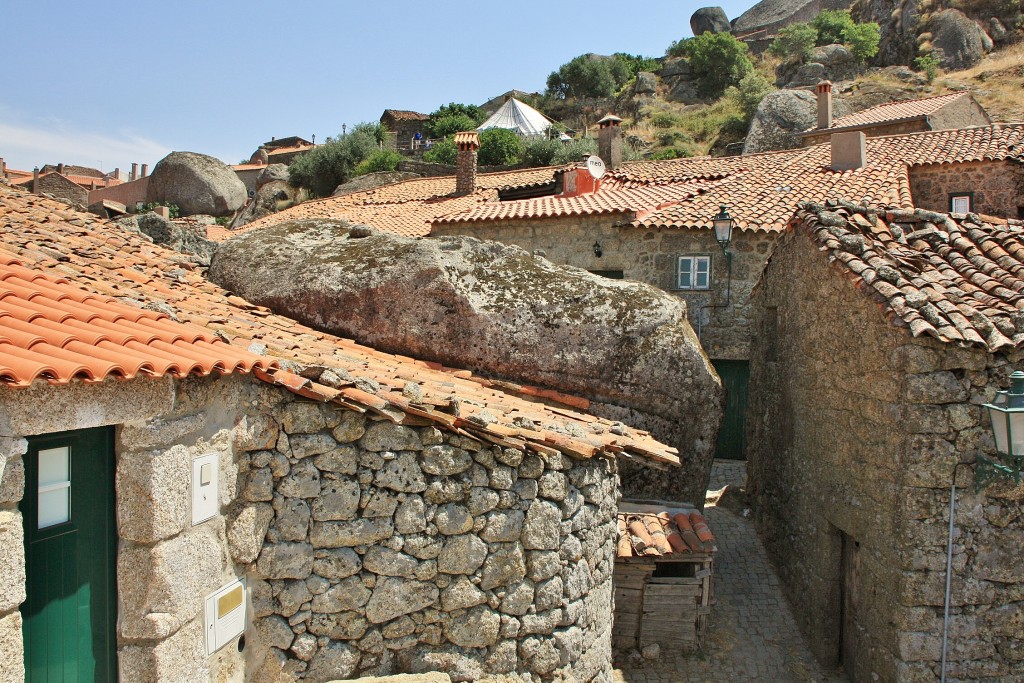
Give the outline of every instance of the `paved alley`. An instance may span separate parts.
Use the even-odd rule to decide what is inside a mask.
[[[745,475],[745,462],[717,461],[713,465],[706,517],[717,539],[718,550],[714,572],[715,601],[702,651],[688,655],[676,654],[662,649],[659,659],[653,662],[625,656],[616,661],[615,683],[680,683],[721,681],[736,682],[754,681],[835,682],[846,681],[841,674],[824,670],[815,662],[798,631],[780,585],[751,521],[725,508],[714,506],[715,492],[725,486],[742,487]]]

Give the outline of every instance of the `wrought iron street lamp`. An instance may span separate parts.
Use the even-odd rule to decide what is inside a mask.
[[[1010,388],[1005,391],[998,391],[994,402],[983,406],[988,410],[990,418],[997,450],[1002,457],[1003,463],[983,456],[978,455],[975,474],[976,486],[980,488],[993,479],[1011,479],[1019,484],[1021,480],[1021,466],[1024,461],[1024,371],[1015,371],[1010,378]]]
[[[724,252],[731,241],[732,233],[734,224],[734,220],[727,210],[726,205],[721,204],[719,213],[713,217],[712,221],[716,240],[722,248]]]

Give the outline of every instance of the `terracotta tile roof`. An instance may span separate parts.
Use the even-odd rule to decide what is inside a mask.
[[[430,119],[429,115],[409,110],[402,110],[386,109],[381,118],[388,115],[398,121],[422,121]]]
[[[250,163],[243,164],[239,164],[230,166],[231,169],[235,171],[241,171],[262,169],[266,168],[268,164]]]
[[[226,343],[210,331],[197,326],[171,321],[166,314],[127,305],[77,286],[64,277],[55,277],[36,267],[29,267],[8,251],[0,250],[0,382],[9,386],[24,387],[41,378],[60,385],[75,379],[98,382],[111,377],[128,379],[140,375],[155,377],[220,374],[269,369],[277,363]]]
[[[990,351],[1022,346],[1024,339],[1024,222],[972,215],[957,216],[910,209],[889,209],[878,213],[848,204],[804,204],[793,218],[798,231],[808,233],[833,264],[882,307],[891,323],[908,329],[914,337],[925,335],[958,345],[981,347]]]
[[[300,144],[300,145],[284,147],[277,147],[268,150],[268,157],[273,157],[277,155],[290,154],[300,151],[304,151],[313,149],[314,145],[310,144]]]
[[[99,296],[113,298],[137,314],[143,306],[172,314],[175,320],[196,325],[232,344],[231,353],[244,354],[245,350],[297,363],[307,378],[281,370],[267,372],[254,368],[254,375],[307,397],[335,402],[362,412],[368,411],[405,424],[433,424],[483,441],[543,453],[561,452],[574,457],[620,454],[656,463],[679,464],[675,450],[657,442],[648,433],[585,414],[589,401],[548,390],[485,379],[437,364],[385,353],[318,331],[236,297],[207,281],[183,255],[153,244],[89,214],[77,213],[59,202],[0,185],[0,252],[52,278],[65,278],[80,283]],[[336,381],[326,381],[322,368],[335,369]]]
[[[695,555],[706,555],[717,551],[716,540],[703,515],[693,509],[670,508],[657,512],[621,510],[617,513],[618,538],[615,556],[619,559],[642,558],[646,560],[676,560]]]
[[[113,178],[106,179],[93,176],[60,174],[56,171],[49,171],[40,174],[39,178],[41,179],[52,174],[59,175],[72,182],[86,189],[92,189],[95,183],[96,189],[104,187],[110,187],[124,183],[125,181]],[[15,180],[11,179],[11,184],[22,186],[30,186],[34,179],[33,174],[29,173],[27,177]]]
[[[25,178],[32,178],[34,172],[13,169],[8,167],[6,171],[8,177],[8,181],[12,184],[16,184]]]
[[[855,128],[874,126],[927,117],[956,100],[969,95],[968,91],[962,91],[914,100],[887,103],[875,106],[847,116],[834,119],[832,123],[831,129]],[[821,132],[820,128],[810,128],[804,133]]]
[[[482,202],[498,200],[498,190],[532,187],[552,182],[561,167],[546,167],[478,174],[476,191],[469,195],[454,198],[455,176],[414,179],[348,195],[309,201],[243,226],[240,230],[246,231],[290,220],[323,218],[342,219],[367,225],[386,232],[411,237],[428,236],[431,225],[435,220],[450,213],[462,212]]]
[[[464,131],[455,133],[453,137],[453,140],[456,145],[472,144],[479,148],[480,140],[480,134],[476,131]]]

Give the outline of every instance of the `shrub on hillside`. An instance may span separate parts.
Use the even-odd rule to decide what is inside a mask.
[[[857,60],[863,64],[878,53],[880,38],[880,26],[873,22],[860,24],[854,23],[849,10],[826,10],[818,14],[812,22],[793,24],[782,29],[769,48],[770,53],[783,58],[794,58],[806,63],[811,58],[813,47],[833,44],[845,44]]]
[[[423,160],[432,163],[436,163],[450,165],[455,165],[457,158],[457,147],[453,139],[447,138],[433,144],[431,148],[425,151],[423,155]]]
[[[730,89],[728,94],[734,98],[742,111],[747,123],[752,119],[764,97],[775,89],[768,79],[760,71],[754,70],[742,78],[737,86]]]
[[[425,126],[425,131],[430,138],[443,138],[456,132],[472,130],[481,124],[487,118],[485,112],[478,106],[452,102],[439,108],[430,114]]]
[[[523,150],[522,159],[523,164],[528,167],[539,167],[552,165],[553,160],[564,144],[558,139],[539,138],[535,138],[526,142]]]
[[[402,157],[397,151],[386,149],[379,149],[358,164],[353,171],[353,176],[357,176],[379,172],[392,172],[396,170],[398,164]]]
[[[810,23],[796,23],[783,28],[768,49],[773,55],[783,58],[797,56],[805,63],[810,57],[813,49],[817,44],[818,32]]]
[[[480,148],[478,154],[478,162],[482,165],[507,165],[516,164],[520,162],[524,149],[524,143],[522,138],[511,130],[495,128],[485,130],[480,133]]]
[[[856,25],[849,10],[823,10],[811,22],[817,33],[817,45],[840,44],[846,42],[845,34],[848,30]]]
[[[698,90],[702,96],[712,98],[720,97],[729,86],[737,85],[741,79],[755,69],[748,55],[749,49],[746,43],[738,40],[729,33],[716,33],[707,32],[699,36],[674,44],[670,49],[670,55],[675,50],[688,59]]]
[[[313,196],[329,196],[337,186],[353,177],[356,166],[379,150],[386,131],[381,125],[373,123],[359,123],[346,135],[335,138],[328,138],[325,143],[296,158],[289,167],[290,183],[308,189]]]
[[[597,98],[611,97],[620,88],[635,75],[634,67],[639,71],[639,62],[632,58],[624,59],[617,56],[608,57],[592,54],[579,56],[562,65],[548,76],[546,84],[548,95],[559,99],[592,97]]]
[[[598,147],[596,139],[588,137],[571,140],[565,143],[552,159],[552,165],[561,165],[580,162],[584,157],[598,153]]]
[[[849,47],[855,58],[862,64],[878,54],[880,39],[880,28],[878,24],[873,23],[856,24],[846,29],[843,34],[845,42]]]

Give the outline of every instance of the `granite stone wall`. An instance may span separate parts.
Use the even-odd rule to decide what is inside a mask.
[[[607,217],[577,217],[569,218],[436,225],[432,231],[434,235],[469,235],[520,246],[529,251],[541,251],[552,262],[571,265],[592,271],[621,271],[624,278],[652,284],[687,301],[689,320],[708,356],[713,359],[745,360],[749,358],[750,340],[750,293],[760,274],[770,248],[777,237],[775,233],[735,230],[729,250],[732,254],[731,277],[727,261],[711,230],[654,230],[615,225],[615,219]],[[710,255],[712,259],[712,285],[708,291],[684,291],[676,288],[677,257],[684,255]],[[595,254],[594,243],[600,244],[601,256]]]
[[[282,401],[270,411],[247,418],[262,427],[240,462],[242,502],[236,518],[257,519],[268,532],[255,557],[250,546],[236,561],[254,561],[250,575],[259,652],[266,652],[253,680],[324,680],[404,672],[445,671],[455,680],[474,680],[507,673],[514,680],[609,681],[614,518],[618,492],[615,463],[607,460],[577,461],[494,447],[431,427],[408,427],[300,399]]]
[[[959,467],[954,544],[948,680],[1015,680],[1024,676],[1024,564],[1019,549],[1024,530],[1020,509],[1024,487],[998,483],[978,492],[973,488],[973,464],[978,454],[993,455],[992,436],[981,405],[991,399],[1024,357],[959,348],[927,338],[916,339],[885,321],[882,311],[828,264],[806,237],[790,233],[779,243],[753,301],[756,312],[750,386],[748,487],[753,494],[757,524],[794,606],[798,622],[820,660],[834,665],[846,640],[846,672],[853,681],[934,681],[940,673],[949,495],[955,466]]]
[[[919,166],[913,166],[910,170],[911,193],[916,207],[939,212],[950,212],[950,194],[973,193],[972,212],[1016,219],[1024,205],[1024,184],[1020,164],[1010,161],[985,161]]]

